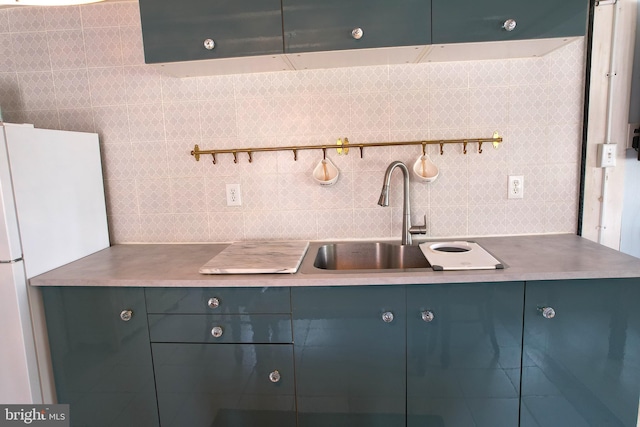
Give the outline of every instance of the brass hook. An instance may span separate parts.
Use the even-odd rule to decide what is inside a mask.
[[[440,142],[440,155],[443,155],[444,151],[443,153],[444,142]]]
[[[483,142],[481,141],[479,141],[478,152],[479,153],[481,154],[483,152],[482,150],[482,146]]]
[[[322,147],[323,155],[323,159],[326,160],[326,147]]]
[[[249,159],[249,163],[252,163],[252,153],[251,151],[247,151],[248,157]]]
[[[424,142],[422,142],[422,155],[425,156],[426,154],[426,143]]]
[[[237,152],[235,151],[233,151],[234,163],[238,164],[236,163],[238,163]]]
[[[216,165],[216,153],[214,152],[215,153],[211,153],[213,160],[212,160],[214,165],[215,163]]]
[[[295,149],[293,149],[294,161],[297,161],[297,150]]]
[[[364,146],[360,145],[362,146],[359,146],[360,156],[361,160],[363,158],[363,154]]]
[[[463,143],[463,154],[467,154],[467,145],[468,141],[466,140],[464,140]]]

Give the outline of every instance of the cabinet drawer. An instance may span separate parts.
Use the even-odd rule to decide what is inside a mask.
[[[289,288],[158,288],[146,289],[147,313],[207,314],[238,314],[249,313],[253,314],[270,313],[291,313]]]
[[[152,342],[214,343],[292,343],[291,317],[287,314],[269,314],[249,315],[245,314],[225,315],[170,315],[150,314],[149,317],[150,337]]]
[[[221,345],[152,343],[160,418],[162,427],[210,427],[214,426],[227,427],[296,427],[293,367],[293,349],[291,345],[252,344]]]

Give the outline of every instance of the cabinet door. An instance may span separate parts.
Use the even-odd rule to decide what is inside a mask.
[[[406,387],[405,352],[406,348],[405,333],[405,294],[404,287],[367,286],[363,287],[349,287],[321,288],[292,288],[292,295],[296,382],[299,427],[405,427],[405,402]]]
[[[521,427],[568,426],[575,427],[598,426],[636,426],[640,383],[640,312],[637,307],[640,296],[640,279],[596,279],[588,280],[527,282],[525,310],[521,414]],[[540,308],[553,308],[553,312],[547,311],[545,319]]]
[[[71,426],[158,426],[158,419],[155,390],[143,289],[139,288],[42,288],[58,403],[70,404]],[[122,310],[131,310],[132,315],[127,322],[121,318]]]
[[[159,0],[139,0],[146,63],[151,63],[236,57],[271,54],[279,54],[283,53],[281,6],[280,0],[191,0],[181,1]],[[213,40],[215,46],[211,50],[204,47],[207,39]]]
[[[295,408],[293,362],[293,350],[291,345],[259,344],[208,344],[152,343],[161,425],[165,427],[295,427]]]
[[[541,0],[537,1],[521,0],[494,0],[481,2],[464,0],[433,0],[433,43],[439,44],[446,43],[514,40],[574,36],[582,36],[586,33],[588,0]],[[502,25],[511,18],[517,24],[512,31],[505,30]]]
[[[518,425],[522,331],[522,309],[524,286],[523,282],[479,283],[410,286],[407,290],[407,343],[408,347],[407,368],[407,394],[408,426],[475,427],[514,427]]]
[[[353,0],[349,1],[335,0],[283,0],[283,15],[285,46],[285,53],[308,52],[398,46],[424,45],[430,43],[431,29],[431,0]],[[362,37],[357,39],[351,34],[356,27],[362,29]]]

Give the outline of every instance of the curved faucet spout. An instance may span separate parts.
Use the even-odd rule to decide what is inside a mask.
[[[402,171],[403,177],[403,220],[402,245],[411,245],[412,243],[411,233],[408,231],[411,227],[409,191],[409,172],[407,167],[402,161],[393,161],[387,168],[385,173],[383,186],[378,204],[385,207],[389,205],[389,191],[391,175],[394,170],[398,168]]]
[[[387,207],[389,204],[389,191],[391,175],[394,170],[398,168],[402,171],[403,177],[403,216],[402,245],[412,245],[412,234],[426,234],[426,216],[425,219],[425,225],[416,227],[411,227],[409,190],[409,171],[406,165],[400,161],[393,161],[387,168],[385,174],[381,194],[378,203],[380,206]]]

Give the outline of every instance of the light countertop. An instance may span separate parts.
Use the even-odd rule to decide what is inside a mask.
[[[225,248],[229,244],[128,244],[116,245],[74,262],[30,279],[32,286],[111,286],[134,287],[256,287],[283,286],[335,286],[485,282],[640,277],[640,259],[616,251],[574,235],[549,235],[492,237],[469,239],[477,242],[507,266],[504,270],[436,271],[425,269],[408,271],[328,273],[322,272],[306,274],[299,271],[294,274],[259,274],[207,275],[199,274],[198,269]],[[306,257],[314,257],[316,245],[312,244]]]

